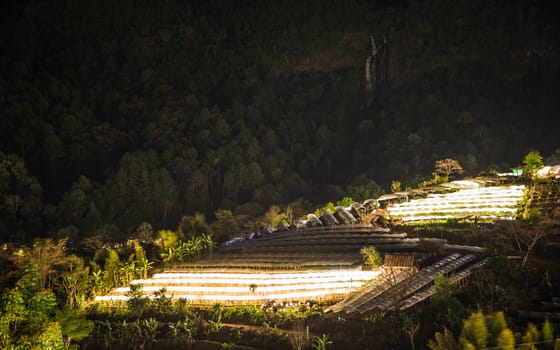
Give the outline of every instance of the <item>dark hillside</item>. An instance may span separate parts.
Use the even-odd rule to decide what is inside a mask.
[[[259,217],[272,204],[284,206],[302,197],[314,204],[345,196],[360,200],[378,195],[395,179],[414,187],[433,167],[435,159],[456,157],[470,175],[486,169],[508,170],[534,147],[547,156],[558,147],[559,113],[559,4],[554,1],[457,1],[451,8],[447,1],[336,1],[238,2],[126,1],[12,1],[2,5],[0,57],[0,148],[4,170],[14,178],[0,189],[3,198],[20,199],[2,202],[0,231],[4,237],[34,235],[74,225],[81,234],[129,234],[144,220],[158,227],[175,227],[183,215],[201,212],[211,215],[219,208]],[[387,83],[380,87],[373,104],[366,103],[364,64],[370,52],[370,33],[380,46],[384,33],[388,39]],[[12,163],[22,164],[28,172],[14,172]]]

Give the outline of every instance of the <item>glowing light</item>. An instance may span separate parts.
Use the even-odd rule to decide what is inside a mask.
[[[442,194],[431,194],[426,198],[411,201],[392,205],[388,208],[389,214],[406,222],[422,220],[441,220],[455,218],[467,215],[477,215],[480,219],[490,218],[494,219],[498,217],[505,219],[512,219],[517,210],[517,202],[522,199],[524,186],[496,186],[492,187],[485,187],[465,189],[450,193]],[[467,186],[473,186],[468,184],[461,184]]]
[[[227,273],[207,272],[167,273],[155,274],[152,279],[136,280],[132,284],[143,284],[142,290],[153,299],[153,292],[166,288],[166,296],[175,299],[181,298],[196,302],[219,301],[246,302],[273,300],[292,300],[334,296],[347,294],[361,287],[368,281],[373,279],[379,275],[381,271],[341,270],[336,271],[263,273]],[[129,288],[115,288],[110,295],[96,297],[96,301],[129,300],[125,294],[129,292]],[[249,286],[254,284],[258,287],[252,292]]]

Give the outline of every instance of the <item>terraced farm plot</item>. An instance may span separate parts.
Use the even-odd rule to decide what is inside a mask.
[[[387,208],[390,215],[405,222],[436,220],[444,220],[464,217],[467,216],[475,216],[481,219],[513,219],[517,211],[517,204],[523,197],[524,186],[497,186],[463,189],[451,193],[437,194],[429,194],[426,198],[411,200],[412,201],[392,205]]]
[[[368,281],[379,275],[380,271],[362,271],[358,269],[348,269],[346,270],[312,271],[303,271],[299,272],[291,271],[266,271],[255,273],[240,272],[236,270],[211,271],[207,270],[203,272],[197,271],[155,274],[151,279],[133,281],[132,284],[142,284],[145,295],[151,295],[165,287],[167,296],[176,299],[185,299],[196,304],[213,303],[261,303],[272,300],[279,301],[304,301],[312,299],[325,301],[333,299],[339,299],[362,286]],[[109,295],[97,297],[95,301],[122,301],[127,300],[128,287],[114,289]]]
[[[382,273],[368,285],[351,295],[346,299],[332,306],[325,311],[329,314],[334,315],[342,314],[346,317],[361,317],[375,310],[383,311],[404,310],[432,296],[435,279],[440,275],[449,276],[450,283],[455,283],[469,276],[476,270],[486,266],[489,262],[488,258],[480,260],[474,254],[466,254],[454,253],[416,272],[406,268],[395,271],[390,269],[382,269]]]
[[[399,251],[417,247],[418,239],[407,238],[406,234],[390,232],[386,229],[377,228],[370,225],[341,225],[334,227],[324,227],[273,233],[256,239],[237,242],[229,246],[220,248],[211,257],[199,262],[179,265],[169,269],[163,274],[157,274],[147,280],[137,280],[132,283],[142,284],[144,293],[148,296],[165,287],[168,295],[176,299],[183,298],[196,303],[210,303],[218,301],[225,303],[257,303],[269,300],[296,300],[303,301],[312,299],[329,300],[340,300],[378,275],[380,271],[362,271],[363,258],[360,253],[362,246],[375,245],[382,251]],[[98,301],[117,300],[126,300],[127,287],[114,289],[109,295],[97,298]]]
[[[272,301],[300,301],[315,300],[325,304],[345,300],[331,307],[332,313],[356,314],[361,315],[374,309],[391,310],[397,307],[392,296],[402,293],[403,305],[411,305],[428,297],[434,280],[439,274],[465,276],[469,274],[469,266],[477,263],[480,247],[442,245],[444,249],[465,252],[451,254],[428,267],[416,272],[415,268],[383,268],[372,271],[362,271],[363,258],[359,250],[365,246],[374,246],[382,253],[401,254],[414,257],[417,263],[422,260],[418,253],[419,238],[410,238],[404,233],[393,233],[388,230],[368,225],[338,225],[270,233],[262,237],[249,240],[241,240],[227,246],[223,246],[210,258],[194,263],[178,265],[148,279],[132,281],[133,284],[141,284],[145,295],[150,296],[165,287],[167,296],[176,299],[185,299],[196,304],[211,304],[217,302],[225,304],[251,304]],[[109,295],[97,297],[96,301],[127,301],[128,287],[114,289]]]
[[[374,227],[370,225],[341,225],[339,226],[322,227],[271,233],[259,238],[237,242],[227,247],[222,247],[212,258],[193,264],[185,264],[177,268],[220,268],[248,268],[257,269],[262,268],[275,269],[307,269],[311,268],[334,269],[355,267],[362,266],[363,260],[359,250],[364,246],[373,245],[380,251],[410,251],[418,245],[418,238],[408,238],[405,233],[392,233],[386,229]]]

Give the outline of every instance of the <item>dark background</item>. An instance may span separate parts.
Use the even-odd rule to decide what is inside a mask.
[[[231,210],[234,215],[261,216],[271,205],[290,206],[300,215],[327,201],[336,201],[347,195],[361,201],[389,190],[393,179],[413,187],[430,176],[436,159],[457,158],[470,176],[487,170],[507,171],[532,150],[538,150],[548,162],[560,162],[559,34],[560,3],[556,1],[486,0],[366,1],[141,1],[54,1],[11,1],[1,4],[0,77],[0,233],[3,239],[26,239],[69,231],[82,237],[97,234],[123,238],[145,221],[157,228],[176,228],[185,214],[204,213],[211,222],[217,209]],[[386,34],[388,59],[382,67],[388,78],[368,104],[363,65],[371,50],[371,33],[379,46]]]

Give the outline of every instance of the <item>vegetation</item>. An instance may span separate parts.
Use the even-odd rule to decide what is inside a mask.
[[[454,338],[452,333],[445,329],[443,333],[437,332],[434,340],[429,340],[428,347],[433,350],[437,350],[444,349],[449,350],[458,349],[486,349],[490,348],[503,349],[537,349],[537,343],[539,348],[555,349],[560,343],[551,332],[551,323],[546,319],[540,331],[534,324],[529,323],[524,333],[514,333],[508,326],[504,315],[501,311],[489,315],[488,316],[479,311],[472,314],[465,322],[458,340]]]
[[[465,171],[456,159],[449,159],[438,160],[435,162],[435,166],[434,171],[436,174],[445,176],[445,178],[449,178],[450,175],[455,174],[461,174]]]
[[[524,174],[525,174],[531,177],[535,175],[536,171],[543,167],[543,159],[539,152],[533,151],[527,154],[523,160],[524,170]]]
[[[227,220],[235,225],[218,224],[210,230],[218,241],[248,229],[274,204],[296,218],[335,198],[350,197],[360,201],[390,190],[392,180],[399,179],[403,188],[414,187],[438,160],[455,159],[469,176],[487,169],[506,170],[533,146],[552,159],[557,145],[558,117],[558,71],[555,59],[558,5],[554,2],[503,1],[480,5],[464,0],[451,8],[443,1],[375,2],[356,0],[344,3],[309,0],[290,5],[249,2],[240,7],[213,1],[197,4],[187,2],[125,3],[81,6],[58,1],[54,3],[9,1],[2,6],[0,130],[0,236],[2,240],[31,241],[37,235],[55,238],[63,231],[77,245],[90,238],[124,241],[144,222],[155,230],[175,228],[198,212],[211,222]],[[384,32],[389,43],[386,83],[368,103],[364,97],[363,64],[371,49],[370,33],[380,45]],[[231,212],[229,219],[218,213]]]
[[[329,338],[328,334],[323,334],[320,336],[313,337],[312,346],[314,350],[326,350],[333,342],[329,340]]]
[[[554,1],[501,0],[492,2],[459,0],[451,8],[446,1],[333,1],[305,0],[290,4],[249,1],[238,3],[213,0],[201,2],[159,1],[82,2],[78,1],[5,1],[0,7],[0,341],[2,349],[85,349],[189,347],[197,340],[217,340],[227,348],[237,344],[274,349],[288,349],[291,340],[277,328],[290,329],[295,319],[307,324],[318,320],[322,307],[310,303],[301,309],[227,308],[197,308],[184,301],[171,302],[164,289],[147,298],[133,280],[147,277],[155,271],[211,257],[219,242],[283,222],[290,224],[319,207],[332,213],[336,204],[345,206],[392,190],[443,183],[453,176],[506,171],[522,159],[526,175],[531,175],[545,163],[537,147],[548,162],[559,163],[558,131],[560,126],[558,43],[560,5]],[[313,343],[296,336],[293,347],[370,348],[428,347],[435,349],[530,346],[539,339],[545,348],[558,348],[554,324],[545,322],[540,329],[513,318],[515,312],[560,294],[555,236],[557,223],[527,200],[520,212],[521,221],[497,226],[477,222],[436,224],[427,223],[417,229],[419,238],[446,238],[454,243],[484,245],[495,258],[491,268],[478,274],[456,290],[443,277],[436,282],[434,296],[412,319],[390,314],[356,326],[360,334],[338,334],[340,324],[320,319],[323,328],[312,330]],[[384,84],[364,88],[364,61],[372,52],[372,33],[380,48],[385,33],[389,60],[383,66]],[[110,308],[91,301],[118,286],[131,286],[128,303]],[[431,260],[443,252],[443,243],[421,239],[419,252]],[[379,253],[364,246],[364,256],[372,268],[381,263]],[[229,320],[256,327],[240,330],[225,325]],[[251,284],[246,292],[258,293],[259,287]]]
[[[360,253],[362,254],[363,258],[366,263],[371,269],[375,269],[379,267],[379,266],[383,264],[383,259],[381,255],[374,246],[366,246],[362,248],[361,247]]]

